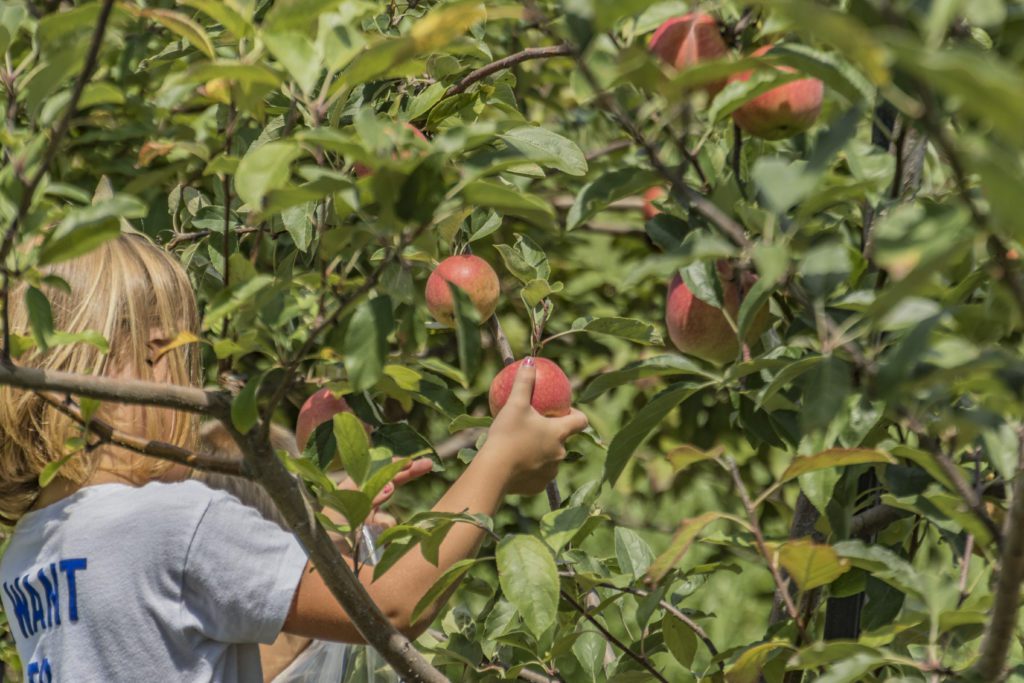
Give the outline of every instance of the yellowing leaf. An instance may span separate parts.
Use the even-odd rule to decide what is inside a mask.
[[[693,542],[706,526],[720,519],[726,519],[748,529],[747,523],[734,516],[719,512],[709,512],[696,517],[684,520],[674,536],[669,546],[649,567],[645,579],[649,583],[655,583],[659,581],[674,567],[680,562]]]
[[[666,456],[675,471],[679,472],[698,462],[714,459],[721,455],[723,450],[720,446],[706,451],[702,450],[688,444],[676,448],[669,452]]]
[[[869,463],[896,463],[895,459],[887,453],[872,449],[829,449],[814,455],[800,458],[793,461],[780,478],[780,482],[788,481],[808,472],[827,468]]]
[[[808,538],[785,542],[778,550],[779,561],[801,590],[805,591],[828,584],[850,570],[850,560],[841,558],[831,546],[815,543]]]
[[[202,26],[192,19],[176,11],[163,9],[144,9],[137,11],[138,16],[151,19],[183,38],[198,50],[211,59],[215,58],[215,50],[212,42]],[[121,6],[132,11],[132,6],[127,3]]]
[[[771,641],[756,645],[744,651],[732,666],[726,672],[725,677],[726,683],[757,683],[766,662],[773,653],[780,649],[794,649],[787,641]]]
[[[160,358],[170,351],[185,345],[195,343],[200,343],[203,341],[194,334],[188,331],[182,331],[170,342],[166,345],[158,349],[154,361]]]

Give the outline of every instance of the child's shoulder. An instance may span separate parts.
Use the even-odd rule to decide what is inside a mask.
[[[212,489],[197,481],[187,480],[173,483],[151,482],[139,487],[115,486],[103,494],[95,497],[93,504],[83,501],[83,506],[72,512],[80,512],[87,509],[100,516],[109,515],[123,519],[127,517],[141,520],[151,518],[167,521],[177,520],[180,524],[184,519],[191,518],[197,521],[211,505],[225,497],[222,492]]]

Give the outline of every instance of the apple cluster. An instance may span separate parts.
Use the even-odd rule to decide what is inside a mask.
[[[820,112],[824,93],[823,82],[814,78],[801,78],[776,87],[750,100],[733,112],[732,117],[738,128],[751,135],[768,140],[784,139],[806,130],[814,123]],[[718,24],[712,16],[697,12],[670,19],[664,22],[653,35],[648,48],[661,59],[675,68],[681,70],[712,60],[719,60],[728,56],[729,50],[719,31]],[[751,70],[735,74],[729,78],[707,84],[703,88],[711,98],[730,82],[745,82],[751,78]],[[753,57],[765,56],[775,46],[770,44],[759,48],[752,53]],[[795,73],[790,67],[774,67],[785,73]]]
[[[733,361],[739,354],[739,340],[729,318],[736,323],[743,294],[756,282],[756,276],[747,272],[737,279],[728,263],[721,260],[715,269],[723,294],[723,309],[716,308],[695,296],[678,274],[669,285],[666,308],[666,325],[670,339],[680,351],[719,365]],[[819,79],[803,78],[781,85],[752,99],[732,113],[733,122],[744,132],[763,139],[776,140],[790,137],[809,128],[820,114],[823,97],[823,84]],[[727,58],[729,50],[713,17],[703,13],[690,13],[664,22],[652,36],[649,47],[653,53],[676,69],[685,69],[707,61]],[[751,345],[768,327],[770,322],[768,307],[764,306],[757,312],[743,342]],[[654,203],[666,195],[664,187],[654,186],[644,193],[643,214],[648,221],[660,212]],[[702,89],[712,98],[729,82],[749,80],[752,72],[744,71],[725,79],[706,84]],[[755,50],[751,55],[758,58],[768,53],[774,45],[765,45]],[[775,67],[786,73],[794,73],[793,68]]]
[[[487,261],[475,255],[455,255],[442,260],[429,276],[426,286],[425,295],[428,310],[439,323],[450,327],[454,325],[455,311],[450,285],[457,287],[465,293],[480,315],[480,321],[486,321],[492,316],[497,306],[500,293],[500,285],[497,274]],[[570,412],[572,401],[572,391],[570,381],[558,365],[548,359],[535,358],[536,376],[531,402],[534,409],[546,416],[564,416]],[[492,416],[496,416],[508,400],[516,372],[522,360],[507,365],[493,378],[489,392],[489,405]]]

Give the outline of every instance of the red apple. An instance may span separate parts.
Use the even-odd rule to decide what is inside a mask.
[[[719,365],[730,362],[737,357],[739,350],[737,336],[722,311],[696,298],[677,273],[670,285],[666,309],[666,325],[673,344],[682,352]],[[721,261],[718,265],[719,278],[722,285],[724,305],[733,321],[737,322],[739,308],[741,302],[736,285],[727,276],[730,268],[727,263]],[[757,314],[746,339],[748,344],[754,343],[770,324],[768,307],[764,306]],[[757,278],[748,273],[744,280],[744,289],[749,290]]]
[[[572,404],[572,389],[568,378],[556,363],[550,360],[535,357],[536,375],[531,401],[533,408],[545,416],[563,416],[569,414]],[[491,384],[489,392],[489,405],[492,416],[496,416],[508,400],[517,370],[524,361],[520,360],[505,367],[496,375]]]
[[[296,441],[300,449],[304,449],[309,438],[320,424],[330,420],[337,414],[343,412],[354,412],[343,398],[336,396],[329,388],[323,388],[310,396],[300,408],[295,431]],[[372,430],[368,425],[363,425],[368,433]]]
[[[664,61],[680,70],[711,60],[720,59],[728,54],[728,48],[720,33],[716,20],[708,14],[696,12],[667,20],[654,33],[649,44],[649,49]],[[722,80],[706,84],[703,88],[711,97],[721,90],[727,81]]]
[[[666,190],[660,186],[653,186],[643,193],[644,202],[642,211],[646,220],[650,220],[662,212],[655,206],[653,202],[667,195]]]
[[[353,166],[353,171],[357,177],[364,177],[372,173],[372,169],[357,161]],[[415,126],[407,122],[403,122],[402,125],[413,133],[417,137],[425,142],[429,142],[426,136]],[[407,150],[402,156],[403,159],[408,157],[409,155]]]
[[[738,127],[751,135],[769,140],[777,140],[790,137],[809,128],[819,116],[823,99],[824,87],[820,80],[813,78],[803,78],[779,86],[749,101],[731,114]],[[762,56],[772,50],[772,45],[760,47],[753,53],[754,57]],[[746,71],[732,77],[738,81],[748,81],[752,72]],[[778,70],[788,73],[795,73],[795,69],[779,65]]]
[[[425,292],[427,307],[437,321],[448,326],[454,326],[454,302],[448,283],[452,283],[467,294],[480,315],[481,322],[487,320],[495,311],[500,293],[500,284],[497,274],[488,262],[476,255],[460,255],[445,258],[431,274],[428,279]]]

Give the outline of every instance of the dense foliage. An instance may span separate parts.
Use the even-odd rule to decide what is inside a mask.
[[[1001,550],[1021,541],[1011,502],[1022,455],[1022,290],[1017,255],[1024,232],[1018,201],[1024,184],[1024,4],[997,0],[773,0],[761,3],[597,0],[451,2],[428,0],[138,0],[110,3],[8,1],[0,5],[1,99],[0,219],[20,245],[47,234],[42,244],[10,252],[4,280],[26,278],[46,292],[37,267],[81,253],[129,225],[173,249],[192,274],[204,311],[202,340],[210,385],[240,383],[232,417],[244,432],[271,406],[278,421],[291,424],[304,397],[324,384],[342,393],[373,433],[369,441],[356,420],[340,419],[293,468],[323,500],[359,524],[373,494],[337,494],[321,472],[336,456],[368,490],[383,483],[371,474],[392,456],[434,452],[442,472],[399,493],[396,511],[407,522],[387,532],[384,568],[417,541],[433,548],[453,520],[416,515],[472,456],[487,415],[487,387],[502,363],[495,332],[502,328],[516,357],[533,352],[555,360],[571,378],[593,429],[570,442],[578,457],[559,474],[565,502],[554,512],[543,497],[514,501],[489,524],[497,540],[445,578],[464,580],[445,614],[418,644],[451,680],[493,680],[527,671],[568,681],[728,680],[936,680],[967,673],[987,638],[1006,637],[1012,662],[1021,660],[1020,630],[1003,633],[989,621],[993,604],[1017,605],[1020,587],[996,593]],[[665,347],[664,309],[668,282],[677,272],[702,302],[723,306],[717,262],[758,277],[732,321],[743,339],[761,305],[769,306],[771,327],[719,367]],[[433,323],[424,303],[423,285],[437,260],[470,250],[493,264],[503,283],[496,325],[484,325],[461,297],[454,331]],[[747,101],[797,77],[775,66],[785,65],[825,82],[824,110],[810,131],[777,142],[740,134],[728,115]],[[678,72],[651,56],[646,40],[662,22],[698,7],[716,16],[732,56]],[[11,337],[12,356],[37,343],[104,343],[102,339],[69,339],[49,328],[46,299],[33,295],[33,329]],[[73,113],[67,110],[102,21],[102,46]],[[640,195],[655,184],[672,190],[645,222]],[[701,85],[752,69],[711,98]],[[294,369],[301,374],[277,408],[269,404]],[[738,57],[777,42],[782,45],[757,61]]]

